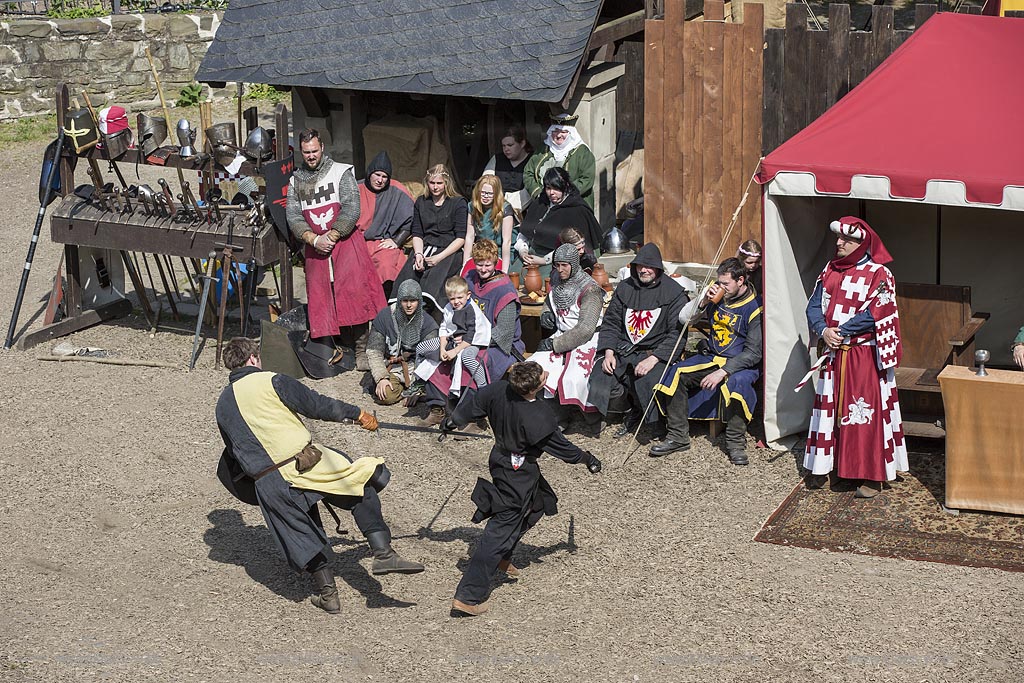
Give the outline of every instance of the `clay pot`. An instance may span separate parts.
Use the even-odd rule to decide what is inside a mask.
[[[508,274],[514,288],[518,293],[520,286],[520,273],[516,272]]]
[[[544,281],[544,291],[547,293],[551,291],[551,287],[550,278],[545,278]]]
[[[528,294],[532,292],[540,295],[544,294],[544,282],[539,272],[539,266],[535,265],[528,265],[526,268],[526,273],[524,281],[525,292]]]
[[[597,284],[607,291],[611,289],[609,277],[604,265],[600,263],[596,263],[593,267],[591,276]]]

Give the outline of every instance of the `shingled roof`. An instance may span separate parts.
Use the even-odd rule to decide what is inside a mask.
[[[204,82],[226,81],[386,92],[414,93],[555,102],[563,99],[579,67],[600,12],[602,0],[256,0],[231,0],[215,37],[199,68],[197,79]]]

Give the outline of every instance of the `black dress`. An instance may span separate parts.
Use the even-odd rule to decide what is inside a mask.
[[[421,197],[415,201],[412,229],[412,236],[422,238],[424,245],[424,255],[428,256],[443,251],[456,239],[465,239],[468,210],[466,199],[459,197],[447,198],[440,206],[436,206],[431,198]],[[457,251],[432,267],[428,266],[422,271],[414,270],[416,253],[412,253],[396,278],[393,291],[397,291],[401,281],[412,278],[419,282],[424,294],[430,296],[439,309],[445,305],[444,283],[450,277],[458,274],[462,264],[462,250]]]

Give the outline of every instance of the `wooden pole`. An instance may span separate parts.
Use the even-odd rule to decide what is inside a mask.
[[[144,50],[151,69],[155,82],[158,96],[163,110],[168,131],[169,136],[173,131],[171,119],[167,105],[162,91],[162,87],[152,54],[148,46]]]

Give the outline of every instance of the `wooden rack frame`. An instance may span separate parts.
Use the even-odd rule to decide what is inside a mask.
[[[138,211],[128,214],[105,211],[99,207],[75,205],[66,199],[75,189],[74,172],[68,155],[60,159],[61,197],[65,198],[51,216],[51,237],[56,242],[64,244],[67,273],[65,298],[66,318],[20,337],[18,347],[25,349],[55,338],[65,336],[99,323],[129,314],[133,308],[131,302],[124,298],[90,309],[84,308],[82,279],[79,270],[79,246],[193,258],[206,258],[214,248],[214,242],[225,240],[227,217],[217,225],[175,223],[171,217],[144,216]],[[279,262],[281,266],[280,299],[283,310],[289,310],[294,305],[290,242],[277,233],[272,221],[268,221],[255,240],[256,263],[262,266]],[[283,160],[289,156],[287,107],[280,103],[275,109],[275,129],[280,132],[276,159]],[[139,150],[130,150],[118,160],[110,160],[104,151],[93,148],[79,158],[122,163],[146,163]],[[56,96],[57,126],[62,125],[70,102],[67,84],[60,84]],[[169,155],[163,167],[199,171],[204,168],[190,159],[182,159],[176,152]],[[244,249],[237,257],[244,262],[252,254],[253,236],[240,233],[235,238]],[[143,282],[133,276],[133,284],[142,305],[148,307]],[[238,173],[253,176],[260,175],[260,169],[245,161]],[[174,133],[168,121],[169,135]]]

